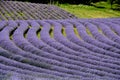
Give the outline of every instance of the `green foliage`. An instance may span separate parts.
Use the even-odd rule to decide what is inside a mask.
[[[120,0],[116,0],[116,3],[120,4]]]
[[[108,0],[108,2],[111,6],[112,9],[112,6],[115,0]]]
[[[23,1],[27,2],[25,1],[29,2],[40,3],[49,4],[47,3],[52,4],[57,4],[55,3],[59,4],[57,3],[62,4],[67,4],[65,3],[72,4],[85,4],[90,5],[92,3],[104,1],[107,1],[111,6],[111,8],[113,4],[120,4],[120,0],[16,0],[19,1]]]
[[[107,0],[107,1],[111,6],[111,8],[113,8],[113,4],[119,4],[120,6],[120,0]]]
[[[104,2],[99,3],[99,2],[94,5],[103,7],[105,8],[98,8],[93,6],[85,5],[79,4],[81,5],[77,5],[63,4],[62,4],[58,6],[65,10],[75,15],[80,18],[103,18],[116,17],[120,17],[120,11],[117,11],[110,9],[110,5],[108,3]]]
[[[37,3],[46,3],[44,4],[49,3],[50,4],[55,3],[59,3],[62,4],[60,3],[64,4],[63,3],[76,4],[88,4],[88,5],[92,2],[97,2],[101,0],[16,0],[19,1],[25,1]]]

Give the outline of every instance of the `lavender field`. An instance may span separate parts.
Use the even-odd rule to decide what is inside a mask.
[[[50,17],[53,19],[45,19],[41,18],[42,20],[39,19],[40,15],[38,17],[35,14],[36,18],[31,15],[30,16],[34,19],[29,19],[29,17],[23,18],[23,17],[16,19],[15,18],[17,17],[9,17],[12,19],[3,20],[5,19],[1,18],[0,25],[0,80],[120,80],[120,18],[116,18],[82,19],[78,19],[74,16],[75,17],[71,18],[68,14],[66,19],[65,14],[62,19],[58,18],[54,18],[58,16],[51,14],[55,17]],[[57,20],[52,20],[55,19]]]
[[[31,19],[29,20],[39,19],[43,19],[41,20],[46,19],[53,19],[51,20],[56,19],[54,20],[59,19],[63,19],[78,18],[73,15],[74,14],[69,14],[71,13],[64,11],[66,10],[61,9],[56,6],[52,5],[48,4],[50,5],[44,4],[39,4],[26,2],[10,1],[0,1],[0,20],[26,20]]]

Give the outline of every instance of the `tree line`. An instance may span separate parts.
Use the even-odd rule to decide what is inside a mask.
[[[69,4],[87,4],[88,5],[92,3],[99,2],[99,1],[106,1],[109,2],[110,4],[114,4],[114,3],[120,4],[120,0],[15,0],[15,1],[28,1],[28,2],[34,2],[34,3],[44,3],[44,4],[47,4],[48,3],[58,2],[58,3],[69,3]],[[3,2],[4,0],[2,0]],[[5,1],[6,1],[6,0]],[[12,0],[11,0],[12,1]]]
[[[110,3],[109,4],[111,5],[111,8],[113,4],[119,4],[120,6],[120,0],[16,0],[19,1],[25,1],[37,3],[42,3],[46,4],[51,3],[56,3],[56,2],[61,4],[62,3],[75,4],[82,4],[91,5],[89,4],[93,3],[101,1],[105,1]],[[3,1],[5,0],[1,0]]]

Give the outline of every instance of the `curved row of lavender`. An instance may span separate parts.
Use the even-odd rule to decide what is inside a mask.
[[[15,21],[11,20],[7,21],[0,21],[0,74],[0,78],[2,78],[1,76],[5,76],[9,77],[11,75],[15,75],[9,78],[12,80],[12,78],[16,77],[16,79],[20,78],[21,76],[29,80],[47,80],[45,79],[54,80],[71,80],[119,80],[120,78],[120,18],[110,18],[108,19],[86,19],[54,20],[19,20]],[[20,79],[23,80],[25,79]]]
[[[76,18],[76,17],[68,12],[65,11],[57,7],[58,6],[43,4],[39,4],[26,2],[10,1],[3,1],[1,0],[0,3],[0,20],[25,20],[32,19],[30,20],[39,19],[43,19],[41,20],[46,19],[65,19]]]

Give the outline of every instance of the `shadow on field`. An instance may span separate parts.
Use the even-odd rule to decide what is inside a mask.
[[[90,6],[95,6],[93,7],[105,9],[105,7],[101,6],[93,5],[95,4],[90,4]]]

